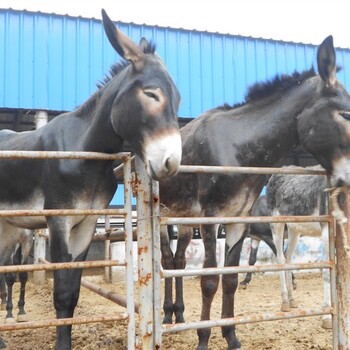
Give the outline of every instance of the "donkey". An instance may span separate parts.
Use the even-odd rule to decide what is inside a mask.
[[[18,229],[13,231],[11,236],[7,236],[8,241],[1,241],[1,245],[5,254],[1,257],[1,261],[5,261],[5,265],[23,265],[28,264],[29,259],[32,246],[33,246],[33,231],[25,229]],[[16,273],[6,273],[0,275],[1,283],[0,287],[1,289],[2,303],[6,308],[7,312],[5,320],[5,323],[11,323],[16,321],[13,315],[13,304],[12,300],[13,292],[13,286],[16,280]],[[18,304],[19,311],[17,317],[17,322],[24,322],[28,320],[27,315],[24,308],[25,304],[25,290],[28,279],[28,271],[18,272],[18,277],[20,284],[20,294]]]
[[[252,266],[256,264],[259,246],[261,241],[264,241],[270,248],[273,252],[276,257],[277,253],[273,238],[271,229],[269,223],[252,223],[248,224],[247,235],[251,240],[251,248],[249,256],[248,264]],[[267,216],[268,212],[266,196],[265,195],[261,195],[254,204],[252,208],[251,215],[254,216]],[[248,272],[245,277],[240,283],[241,289],[246,289],[252,278],[252,273]],[[293,290],[297,287],[294,274],[292,272],[292,278]]]
[[[326,215],[328,210],[327,194],[324,192],[327,187],[327,177],[320,175],[299,175],[273,174],[267,185],[267,200],[268,214],[272,216],[287,215]],[[277,264],[291,263],[294,252],[300,236],[322,236],[323,246],[323,258],[329,260],[328,237],[328,223],[323,222],[319,223],[302,222],[300,223],[270,223],[273,238],[277,251]],[[292,294],[292,286],[291,271],[280,271],[280,283],[282,302],[281,311],[290,311],[291,308],[297,308],[297,303]],[[330,281],[328,269],[323,269],[324,293],[324,307],[330,307]],[[324,315],[323,320],[322,327],[327,328],[332,328],[331,319],[330,315]],[[285,226],[287,227],[288,236],[287,243],[287,248],[285,252],[283,250],[283,241]],[[307,168],[318,169],[322,168],[318,166]],[[298,168],[294,166],[289,167]]]
[[[272,166],[282,159],[290,151],[298,145],[303,146],[333,177],[333,185],[350,185],[350,95],[337,79],[336,57],[332,36],[328,36],[318,48],[317,57],[318,74],[312,69],[290,75],[277,76],[272,81],[257,84],[250,88],[245,103],[232,107],[225,105],[208,111],[196,118],[181,129],[182,143],[182,164],[234,166]],[[167,216],[250,216],[252,206],[261,192],[266,180],[265,175],[249,174],[183,173],[171,178],[160,182],[160,201]],[[180,225],[177,249],[174,257],[169,246],[166,227],[162,227],[162,262],[164,269],[183,269],[185,265],[185,250],[192,236],[191,227]],[[226,239],[225,266],[238,266],[246,225],[242,224],[225,225]],[[174,312],[176,322],[182,322],[184,308],[181,278],[176,278],[176,296],[174,304],[172,298],[172,279],[165,280],[164,318],[163,322],[170,323]],[[205,250],[204,268],[217,266],[216,255],[216,235],[218,225],[204,224],[199,227]],[[222,306],[222,318],[232,318],[234,314],[234,294],[238,285],[237,274],[224,274],[222,278],[223,297]],[[219,284],[219,276],[201,276],[202,305],[201,320],[209,320],[211,305]],[[224,326],[221,333],[228,343],[228,349],[235,349],[241,346],[235,332],[235,326]],[[211,332],[210,328],[198,329],[198,350],[208,349],[208,343]]]
[[[85,102],[75,110],[58,116],[40,128],[32,131],[18,133],[0,131],[0,150],[63,151],[88,151],[112,154],[121,152],[125,141],[144,162],[148,173],[155,180],[164,179],[175,175],[179,168],[182,150],[177,114],[180,100],[180,95],[162,60],[155,52],[155,45],[148,43],[145,38],[137,45],[117,28],[103,9],[102,12],[104,29],[111,44],[116,51],[125,61],[112,66],[110,73],[99,85],[98,90]],[[0,209],[24,209],[30,207],[34,209],[102,209],[107,208],[117,188],[117,180],[114,174],[114,160],[54,159],[6,159],[0,161]],[[85,261],[96,226],[97,220],[96,216],[7,217],[1,219],[3,229],[0,232],[0,242],[12,233],[12,228],[38,229],[48,227],[51,259],[55,262]],[[79,297],[82,269],[69,269],[54,271],[54,302],[57,318],[72,318]],[[71,325],[56,327],[56,348],[60,350],[71,350]],[[0,257],[4,254],[0,244]]]
[[[273,239],[271,230],[269,224],[263,223],[252,223],[248,225],[248,231],[247,235],[251,240],[251,249],[248,263],[252,266],[256,263],[258,250],[261,241],[263,241],[268,245],[275,255],[277,254],[276,248]],[[257,201],[254,204],[251,211],[251,216],[267,216],[267,202],[266,197],[267,196],[263,195],[258,197]],[[247,273],[243,281],[240,282],[240,285],[244,288],[246,288],[250,282],[252,277],[252,273]]]

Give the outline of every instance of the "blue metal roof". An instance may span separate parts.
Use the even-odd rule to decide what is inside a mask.
[[[85,101],[96,89],[96,84],[108,71],[110,66],[119,58],[108,42],[100,20],[7,9],[0,9],[0,108],[40,109],[59,111],[71,110]],[[117,22],[119,28],[137,42],[143,36],[156,42],[158,52],[165,62],[182,95],[179,117],[196,117],[204,111],[226,102],[230,104],[243,101],[248,86],[257,81],[264,81],[273,77],[278,73],[291,73],[296,70],[300,71],[315,66],[316,46],[303,44],[205,32],[122,23]],[[344,68],[338,76],[350,91],[350,49],[337,49],[337,63]]]

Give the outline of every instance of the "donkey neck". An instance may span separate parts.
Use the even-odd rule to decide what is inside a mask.
[[[242,107],[243,114],[248,113],[247,118],[251,117],[254,122],[250,122],[251,126],[246,126],[252,128],[249,132],[249,136],[244,145],[253,152],[252,147],[256,147],[257,153],[257,158],[252,153],[252,161],[249,165],[257,165],[261,166],[274,164],[282,158],[292,149],[300,144],[297,126],[299,116],[308,105],[313,98],[317,88],[318,78],[314,76],[280,94],[273,95],[257,101],[249,103]]]
[[[82,106],[77,111],[77,115],[85,126],[85,130],[81,135],[80,144],[83,150],[110,153],[116,153],[122,151],[124,140],[119,136],[118,136],[113,128],[111,120],[113,112],[114,101],[119,93],[119,89],[113,89],[103,86]],[[113,84],[114,82],[109,83]]]

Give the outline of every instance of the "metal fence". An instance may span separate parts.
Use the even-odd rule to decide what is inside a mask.
[[[335,233],[336,223],[333,215],[311,216],[267,217],[188,217],[184,218],[174,217],[160,217],[158,185],[149,179],[140,160],[136,160],[138,181],[138,248],[141,253],[139,257],[139,271],[143,277],[147,276],[147,284],[141,283],[140,290],[143,308],[140,312],[143,318],[140,324],[141,349],[152,349],[161,348],[162,335],[166,333],[175,332],[186,330],[257,322],[278,320],[331,314],[333,330],[333,349],[342,349],[349,348],[349,318],[348,307],[344,301],[349,293],[348,278],[344,277],[343,281],[336,277],[337,270],[341,271],[344,261],[340,261],[338,253],[337,265],[335,259]],[[192,276],[254,272],[311,269],[319,269],[330,268],[331,294],[331,308],[320,307],[282,313],[281,312],[260,314],[171,325],[161,325],[161,278],[185,276]],[[159,229],[161,225],[180,224],[190,225],[265,222],[327,222],[329,226],[329,260],[317,263],[278,265],[265,265],[265,266],[206,268],[194,270],[163,270],[161,266]],[[326,174],[323,172],[303,169],[261,168],[226,167],[192,166],[180,166],[180,172],[240,173],[261,174],[286,173],[291,174]],[[340,242],[337,246],[337,251],[343,250]],[[341,239],[337,236],[337,242]],[[347,230],[349,235],[349,226]]]
[[[131,174],[131,161],[129,155],[120,154],[113,159],[121,157],[124,162],[125,209],[87,210],[46,210],[34,211],[28,210],[14,211],[10,210],[0,211],[0,217],[22,215],[104,215],[109,214],[125,217],[126,247],[126,261],[121,262],[115,261],[74,262],[54,264],[48,264],[42,259],[40,264],[21,266],[12,266],[0,267],[0,272],[52,270],[63,268],[82,268],[108,266],[115,266],[121,263],[127,266],[127,281],[126,312],[114,315],[86,318],[57,319],[46,321],[30,322],[18,325],[0,325],[0,331],[45,327],[62,325],[112,321],[128,319],[128,349],[152,349],[161,348],[163,334],[185,330],[266,321],[331,314],[333,322],[333,349],[349,348],[349,307],[346,303],[349,292],[348,273],[343,273],[342,278],[336,278],[336,270],[343,271],[349,262],[343,263],[347,255],[342,251],[343,240],[337,236],[337,261],[335,261],[335,220],[332,215],[312,216],[277,217],[215,217],[208,218],[200,217],[182,218],[160,217],[158,182],[150,180],[143,164],[138,157],[135,162],[136,181]],[[318,269],[329,268],[331,279],[331,308],[306,309],[283,313],[269,313],[172,325],[161,325],[161,279],[168,277],[191,276],[251,272],[309,269]],[[160,226],[169,224],[210,224],[245,223],[258,222],[327,222],[330,228],[329,232],[330,256],[328,261],[308,264],[268,265],[263,266],[208,268],[197,270],[163,270],[161,266],[160,235]],[[278,173],[301,174],[319,174],[320,172],[301,169],[218,167],[180,166],[180,172],[210,172],[267,174]],[[137,307],[135,301],[133,277],[132,234],[132,217],[131,196],[133,189],[137,194],[137,221],[139,310],[138,327],[138,339],[135,334],[136,325],[134,312]],[[84,158],[86,155],[73,152],[53,152],[54,158]],[[43,154],[7,153],[0,153],[0,158],[13,157],[43,157]],[[106,155],[94,154],[95,159],[104,159]],[[44,152],[46,157],[51,155],[51,152]],[[349,227],[345,228],[349,236]]]
[[[38,159],[88,159],[111,160],[119,160],[123,161],[124,177],[124,209],[81,210],[77,209],[23,210],[0,210],[0,217],[31,216],[53,216],[58,215],[62,216],[83,215],[111,215],[124,217],[126,252],[124,261],[113,261],[109,260],[77,262],[49,263],[43,258],[36,259],[37,264],[16,266],[0,266],[0,273],[27,271],[44,271],[62,269],[103,267],[116,266],[127,266],[127,293],[126,312],[109,315],[104,315],[85,318],[76,318],[56,319],[16,324],[6,324],[0,325],[0,331],[11,331],[15,330],[41,328],[45,327],[113,321],[124,320],[128,320],[128,349],[135,349],[135,307],[138,308],[134,301],[133,268],[132,246],[133,242],[132,225],[132,207],[131,203],[132,189],[131,158],[129,153],[122,153],[110,155],[94,152],[55,152],[51,151],[43,152],[11,151],[0,151],[0,159],[8,158],[15,159],[23,158]],[[98,293],[99,288],[97,288],[92,284],[82,280],[82,285]],[[123,302],[119,296],[111,296],[113,301],[123,304]],[[109,295],[104,295],[103,291],[99,291],[99,294],[109,298]]]

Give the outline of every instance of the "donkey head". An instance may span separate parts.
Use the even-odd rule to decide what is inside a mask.
[[[337,70],[336,63],[336,56],[332,36],[328,36],[318,48],[317,59],[318,69],[319,75],[314,79],[317,79],[314,89],[314,93],[308,104],[307,108],[303,110],[298,119],[298,132],[301,143],[305,149],[313,155],[316,159],[327,171],[332,177],[333,185],[341,186],[342,185],[350,186],[350,96],[344,87],[337,79],[336,74]]]
[[[116,134],[131,145],[134,152],[144,161],[149,175],[156,179],[160,179],[172,176],[177,172],[180,164],[182,151],[177,115],[180,99],[180,95],[164,64],[158,55],[154,54],[154,46],[149,45],[145,39],[141,40],[139,47],[119,30],[115,26],[104,10],[102,10],[103,24],[108,38],[111,44],[121,57],[130,62],[116,78],[111,86],[114,90],[113,95],[113,103],[110,115],[113,128]]]

